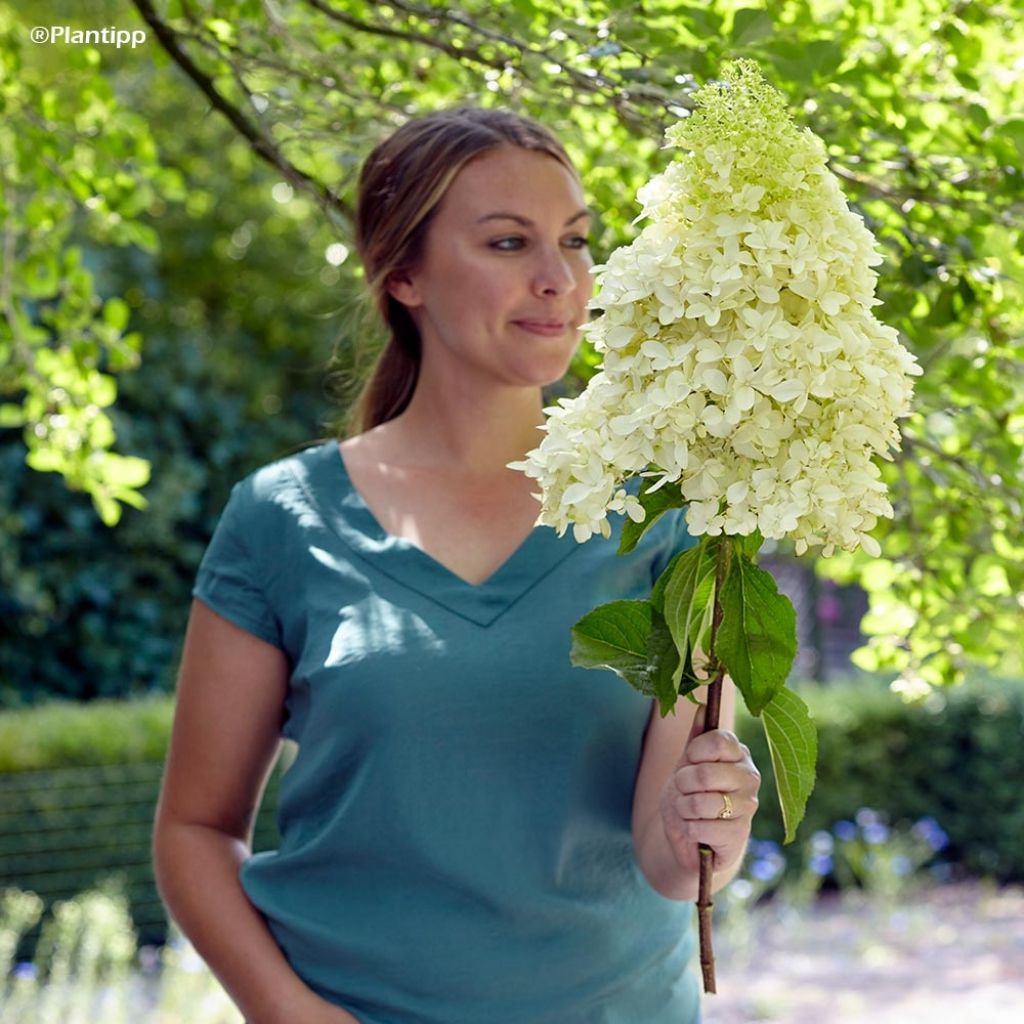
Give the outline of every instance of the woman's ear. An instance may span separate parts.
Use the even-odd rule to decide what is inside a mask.
[[[422,305],[423,301],[418,288],[407,272],[397,272],[388,277],[385,287],[389,295],[397,301],[410,309]]]

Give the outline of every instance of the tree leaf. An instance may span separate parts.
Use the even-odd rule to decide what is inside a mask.
[[[774,31],[774,23],[771,14],[766,10],[755,8],[743,8],[735,12],[732,33],[732,42],[734,47],[741,47],[771,36]]]
[[[721,661],[743,695],[747,707],[754,716],[759,715],[785,683],[796,653],[795,610],[787,597],[779,593],[772,575],[758,567],[745,557],[737,555],[732,558],[720,598],[723,616],[715,641],[715,654]]]
[[[806,704],[790,689],[782,687],[763,710],[762,721],[770,751],[785,831],[785,843],[792,842],[805,811],[807,800],[814,786],[817,754],[817,739],[815,727]]]
[[[635,522],[627,516],[622,528],[618,553],[624,554],[634,549],[642,536],[657,520],[664,512],[672,508],[683,507],[688,503],[682,497],[678,484],[668,483],[652,493],[649,488],[654,486],[656,482],[655,478],[643,478],[637,497],[644,509],[646,514],[644,521],[640,523]]]
[[[122,456],[115,453],[106,453],[102,463],[102,476],[105,482],[116,488],[128,488],[132,489],[144,486],[150,481],[151,467],[147,460],[133,456]]]
[[[130,309],[125,301],[117,297],[112,297],[104,303],[102,315],[104,322],[120,331],[124,329],[128,322],[130,315]]]

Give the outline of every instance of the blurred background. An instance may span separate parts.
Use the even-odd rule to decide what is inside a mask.
[[[880,243],[877,317],[898,328],[925,368],[901,452],[883,468],[897,516],[877,530],[884,557],[797,558],[782,544],[763,557],[798,609],[797,685],[820,730],[819,779],[797,840],[785,847],[760,722],[743,719],[739,729],[764,771],[763,798],[745,871],[719,899],[719,996],[708,1000],[707,1021],[1007,1020],[1024,997],[1024,809],[1017,794],[1024,771],[1024,536],[1021,483],[1024,418],[1024,18],[1019,2],[827,0],[467,3],[340,0],[149,0],[0,2],[0,1024],[18,1021],[238,1021],[215,984],[168,922],[153,887],[148,838],[173,709],[174,681],[195,570],[232,484],[257,466],[338,429],[381,337],[367,310],[351,232],[356,172],[375,142],[411,116],[463,102],[510,107],[549,124],[577,162],[598,220],[591,243],[596,264],[635,233],[636,189],[668,163],[662,132],[692,108],[691,94],[730,57],[752,57],[788,99],[795,118],[826,140],[832,170]],[[556,394],[578,391],[599,360],[584,347]],[[276,772],[267,791],[254,845],[273,845]]]

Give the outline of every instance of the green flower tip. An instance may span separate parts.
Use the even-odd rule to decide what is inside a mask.
[[[693,95],[697,108],[692,115],[669,127],[664,135],[668,143],[686,149],[701,149],[711,136],[720,141],[736,139],[755,139],[767,132],[776,136],[793,132],[795,127],[784,97],[766,81],[757,63],[749,59],[743,58],[723,64],[722,79],[708,82]]]

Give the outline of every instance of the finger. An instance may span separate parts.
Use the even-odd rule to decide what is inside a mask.
[[[673,779],[676,789],[682,794],[688,794],[707,791],[718,792],[756,793],[760,783],[759,776],[748,766],[731,762],[703,762],[698,764],[686,765],[677,769],[673,774]]]
[[[742,744],[734,733],[728,730],[716,729],[694,737],[688,743],[684,752],[689,763],[716,761],[740,761],[749,757],[749,750]]]
[[[681,841],[706,844],[716,850],[733,848],[737,845],[744,842],[749,832],[750,824],[749,818],[739,818],[718,820],[694,819],[684,819],[680,818],[666,826],[668,831]]]
[[[728,793],[729,801],[728,808],[722,792],[702,792],[677,797],[674,802],[674,809],[679,816],[686,820],[729,820],[739,817],[752,817],[757,805],[757,800],[738,793]],[[730,812],[728,817],[723,817],[723,813],[727,808]]]

